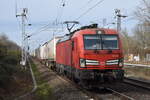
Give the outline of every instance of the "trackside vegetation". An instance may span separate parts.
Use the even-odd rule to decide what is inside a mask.
[[[32,89],[32,84],[30,72],[28,69],[28,67],[25,71],[24,68],[19,64],[21,55],[20,48],[18,45],[13,42],[9,40],[8,39],[5,35],[1,35],[0,38],[0,100],[12,100],[17,97],[23,94]]]

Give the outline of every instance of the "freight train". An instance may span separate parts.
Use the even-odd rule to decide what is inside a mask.
[[[94,25],[85,26],[70,33],[58,39],[57,43],[53,45],[56,45],[51,47],[55,48],[53,50],[57,49],[54,52],[48,51],[46,55],[56,53],[54,57],[56,56],[56,59],[53,59],[53,67],[51,67],[59,73],[59,74],[63,74],[79,83],[85,84],[90,85],[88,84],[93,84],[93,85],[117,81],[122,81],[124,76],[123,63],[123,52],[120,37],[117,31],[113,29],[98,28],[97,24],[92,24]]]

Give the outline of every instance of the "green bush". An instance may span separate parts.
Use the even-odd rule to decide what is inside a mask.
[[[4,44],[0,43],[0,88],[9,88],[10,85],[13,81],[14,75],[19,72],[21,72],[21,70],[18,66],[20,57],[20,52],[19,52],[15,50],[9,49],[10,48],[5,45],[7,44],[3,45],[5,44],[3,43]]]
[[[13,79],[13,75],[17,72],[19,71],[17,66],[14,66],[14,65],[10,63],[11,64],[5,63],[1,63],[0,66],[0,88],[2,88],[6,87],[10,85]]]
[[[16,65],[17,65],[19,61],[18,60],[16,57],[12,56],[6,56],[5,58],[4,56],[3,63],[7,64]]]

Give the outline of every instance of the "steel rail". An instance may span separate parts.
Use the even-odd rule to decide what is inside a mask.
[[[133,98],[126,95],[122,93],[120,93],[110,88],[105,88],[108,90],[114,92],[111,94],[115,93],[113,94],[116,95],[122,99],[125,100],[136,100],[134,99]]]
[[[144,89],[150,90],[150,82],[140,80],[132,78],[129,78],[125,77],[124,79],[124,83],[125,83],[136,86],[140,87]]]

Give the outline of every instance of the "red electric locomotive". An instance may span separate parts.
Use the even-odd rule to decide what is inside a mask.
[[[112,29],[108,29],[100,28],[97,27],[97,23],[92,25],[83,27],[80,29],[76,30],[73,32],[64,36],[63,38],[59,40],[56,46],[56,70],[58,73],[67,75],[69,77],[74,79],[79,82],[83,81],[83,82],[91,84],[93,83],[106,82],[116,80],[123,80],[124,75],[123,66],[123,54],[122,47],[119,35],[117,31]]]

